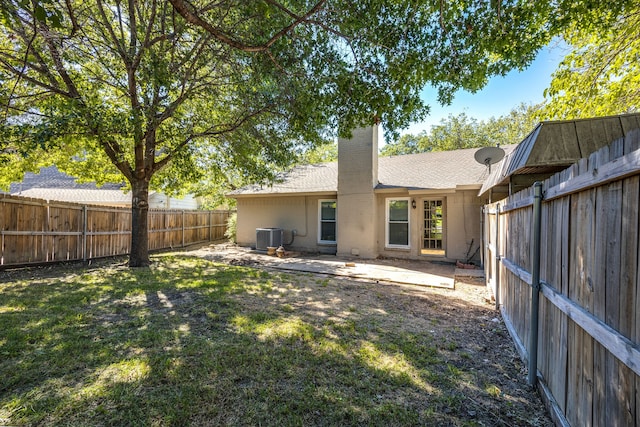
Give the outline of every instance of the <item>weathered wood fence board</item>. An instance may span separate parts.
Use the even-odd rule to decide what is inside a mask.
[[[544,198],[541,209],[541,244],[540,265],[541,293],[538,322],[537,368],[542,390],[556,407],[556,418],[573,426],[594,425],[640,426],[640,160],[640,132],[633,132],[542,183]],[[528,357],[531,328],[531,264],[533,188],[520,192],[503,201],[485,206],[485,269],[488,288],[493,291],[519,349]]]
[[[47,201],[2,194],[0,198],[0,268],[11,266],[75,260],[85,260],[109,256],[129,254],[130,249],[131,227],[131,211],[127,208],[116,208]],[[181,247],[196,243],[219,240],[224,238],[229,211],[197,211],[149,210],[149,250],[155,250]]]

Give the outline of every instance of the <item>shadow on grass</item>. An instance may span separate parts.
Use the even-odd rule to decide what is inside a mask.
[[[68,271],[56,278],[15,279],[1,287],[0,320],[0,424],[90,425],[479,425],[478,420],[493,420],[494,425],[515,425],[519,421],[491,414],[497,404],[482,372],[483,362],[474,359],[482,352],[453,339],[456,325],[435,321],[424,310],[453,310],[473,317],[476,308],[454,298],[429,298],[417,292],[324,279],[306,275],[272,274],[247,268],[219,265],[201,259],[167,255],[156,257],[151,269],[134,270],[116,266]],[[359,302],[360,295],[367,295],[366,303]]]

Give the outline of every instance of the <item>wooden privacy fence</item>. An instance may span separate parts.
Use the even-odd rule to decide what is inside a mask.
[[[494,293],[508,327],[521,354],[528,361],[533,374],[557,424],[577,426],[640,426],[640,285],[639,262],[640,133],[635,132],[599,151],[541,184],[542,196],[540,203],[534,201],[534,187],[520,192],[501,202],[485,206],[485,271],[488,285]],[[534,218],[538,214],[540,234],[536,236]],[[540,249],[538,258],[534,250],[538,244]]]
[[[117,208],[58,202],[48,202],[41,200],[0,194],[0,268],[9,266],[78,260],[86,260],[103,257],[128,254],[130,250],[131,228],[131,208]],[[199,211],[161,210],[151,209],[149,213],[149,250],[155,250],[180,247],[201,242],[218,240],[224,238],[230,211]]]

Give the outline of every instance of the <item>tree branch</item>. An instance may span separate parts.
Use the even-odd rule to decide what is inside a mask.
[[[199,16],[197,11],[193,5],[186,0],[169,0],[177,12],[188,22],[202,28],[214,36],[217,40],[234,48],[246,52],[261,52],[267,50],[277,41],[303,22],[307,21],[324,6],[327,0],[321,0],[317,3],[308,11],[304,15],[298,16],[280,4],[271,0],[268,2],[283,11],[295,20],[292,23],[283,28],[271,37],[266,43],[258,45],[252,45],[243,43],[232,38]]]
[[[164,157],[153,166],[153,174],[163,168],[172,160],[176,153],[181,150],[194,139],[206,136],[216,136],[231,132],[237,129],[249,120],[263,113],[269,109],[269,105],[240,117],[232,123],[224,125],[218,126],[221,129],[203,132],[191,135],[183,141]]]
[[[615,44],[615,41],[610,44],[604,55],[606,59],[602,65],[597,69],[592,82],[592,87],[597,87],[597,82],[605,72],[605,71],[619,55],[636,41],[632,38],[625,40],[617,40],[621,44],[614,50],[612,50],[612,44]],[[598,51],[598,47],[596,47],[596,51]]]
[[[107,17],[103,7],[102,1],[97,1],[96,3],[102,19],[102,24],[106,27],[111,39],[117,50],[122,60],[126,63],[128,63],[128,59],[125,50],[111,25],[111,20]]]
[[[72,98],[72,94],[63,90],[58,87],[50,85],[27,75],[19,70],[14,68],[14,66],[5,60],[0,59],[0,63],[4,68],[7,71],[33,84],[50,92],[58,94],[68,98]]]
[[[29,52],[34,41],[36,36],[36,32],[34,32],[30,40],[28,41],[27,48],[25,51],[22,69],[17,73],[17,77],[14,85],[12,86],[4,113],[5,122],[7,119],[11,102],[14,97],[15,92],[21,79],[24,74],[27,67],[28,61]]]
[[[292,18],[295,19],[289,26],[285,27],[280,31],[270,38],[270,39],[265,45],[266,49],[273,45],[277,40],[281,38],[297,26],[304,22],[308,21],[308,19],[322,9],[327,0],[321,0],[312,7],[308,12],[301,16],[295,14],[285,7],[279,3],[272,0],[266,0],[268,3],[273,5],[283,11]]]
[[[92,133],[97,137],[100,144],[103,148],[105,152],[115,166],[120,170],[130,183],[133,183],[134,177],[134,171],[126,160],[124,160],[124,156],[120,144],[110,138],[102,138],[99,131],[95,128],[92,128]]]
[[[151,14],[148,20],[147,27],[145,31],[145,35],[144,40],[142,43],[142,48],[138,50],[136,54],[133,57],[133,63],[132,65],[134,69],[138,68],[142,57],[142,55],[146,48],[152,45],[149,43],[156,17],[156,8],[157,4],[156,0],[151,2]],[[166,37],[164,34],[162,38]]]
[[[59,82],[50,71],[49,66],[43,58],[38,49],[29,49],[38,34],[37,27],[37,22],[33,16],[31,22],[27,22],[22,18],[20,19],[21,27],[14,30],[27,45],[27,51],[36,58],[39,66],[29,62],[29,67],[41,75],[48,80],[50,85],[53,86],[58,87]],[[3,52],[2,54],[9,59],[13,59],[17,62],[21,61],[14,56]],[[28,25],[33,34],[29,36],[24,25]],[[28,58],[26,55],[25,60]]]
[[[44,28],[43,36],[54,64],[56,70],[67,88],[69,98],[78,99],[82,98],[75,84],[69,75],[63,63],[58,49],[55,45],[53,38],[46,27],[42,27]]]
[[[73,36],[80,29],[80,25],[78,23],[75,15],[74,10],[71,4],[71,0],[65,0],[65,5],[67,9],[71,23],[72,23],[72,27],[70,35]]]

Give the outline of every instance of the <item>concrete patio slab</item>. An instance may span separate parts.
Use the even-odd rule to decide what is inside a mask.
[[[282,270],[341,276],[377,281],[398,283],[447,288],[454,289],[454,278],[410,269],[405,267],[397,267],[372,263],[356,262],[345,260],[336,261],[322,260],[300,260],[284,259],[279,262],[272,262],[271,267],[277,269]]]
[[[455,264],[397,259],[364,260],[356,258],[343,258],[330,255],[306,254],[287,252],[286,257],[280,258],[234,245],[224,244],[216,244],[202,247],[194,251],[196,255],[209,259],[239,265],[245,265],[294,272],[320,274],[355,278],[363,280],[397,283],[453,289],[455,285]]]
[[[456,268],[454,273],[455,277],[467,277],[480,278],[484,278],[484,270],[480,269],[472,269]]]

